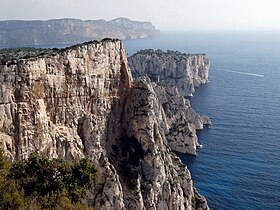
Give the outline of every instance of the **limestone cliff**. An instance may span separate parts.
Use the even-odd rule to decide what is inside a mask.
[[[194,55],[180,53],[172,51],[164,52],[160,50],[143,50],[129,57],[129,65],[135,77],[143,75],[149,76],[153,82],[153,85],[159,101],[163,109],[164,121],[162,121],[161,126],[166,135],[167,143],[173,151],[195,155],[197,147],[199,146],[196,130],[203,129],[203,125],[211,125],[210,119],[206,116],[201,116],[198,114],[191,108],[189,100],[184,97],[189,96],[196,90],[194,88],[208,81],[209,61],[206,55],[202,55],[198,54]]]
[[[177,51],[170,51],[165,52],[160,50],[142,50],[137,53],[131,56],[129,60],[130,66],[134,76],[138,76],[145,75],[149,76],[153,82],[156,82],[165,86],[172,87],[176,86],[180,94],[187,97],[192,95],[197,87],[202,84],[205,84],[208,80],[208,76],[210,63],[208,59],[205,54],[189,54],[181,53]]]
[[[38,20],[23,21],[21,20],[14,20],[0,21],[0,46],[5,47],[16,46],[52,45],[57,44],[77,43],[87,41],[94,39],[102,39],[107,37],[123,39],[137,39],[157,36],[160,32],[149,22],[133,21],[127,18],[118,18],[110,21],[100,20],[85,20],[85,21],[77,19],[56,19],[44,21]]]
[[[98,169],[99,177],[98,182],[87,199],[88,203],[96,209],[208,209],[206,200],[193,189],[193,185],[189,171],[169,148],[164,128],[168,124],[166,114],[162,106],[162,99],[158,97],[159,88],[146,77],[139,78],[133,81],[124,50],[121,41],[105,39],[100,42],[90,42],[60,50],[38,50],[34,52],[12,51],[0,53],[0,141],[6,153],[14,160],[25,158],[35,151],[45,154],[50,158],[59,158],[74,159],[89,156]]]

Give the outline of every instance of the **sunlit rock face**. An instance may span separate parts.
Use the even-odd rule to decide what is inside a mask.
[[[203,129],[204,125],[211,125],[210,119],[206,116],[201,116],[192,109],[189,100],[185,98],[191,96],[195,91],[195,87],[208,82],[208,78],[210,63],[205,54],[188,54],[172,51],[165,52],[160,50],[142,50],[137,53],[129,57],[129,65],[135,77],[146,75],[153,81],[153,85],[158,99],[162,107],[164,115],[161,127],[164,130],[168,145],[173,151],[195,155],[196,155],[196,151],[199,146],[196,130]]]
[[[165,52],[161,50],[141,50],[129,58],[129,64],[133,74],[133,76],[139,76],[146,75],[150,77],[152,81],[165,86],[170,87],[174,87],[176,86],[180,94],[185,97],[192,96],[195,91],[195,87],[198,87],[199,85],[207,83],[209,74],[210,62],[205,54],[189,54],[183,53],[176,51],[170,51]]]

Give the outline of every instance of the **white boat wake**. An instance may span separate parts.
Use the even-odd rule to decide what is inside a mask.
[[[227,70],[227,72],[235,73],[244,75],[253,76],[260,77],[264,77],[264,75],[260,74],[256,74],[247,72],[243,72],[230,70]]]

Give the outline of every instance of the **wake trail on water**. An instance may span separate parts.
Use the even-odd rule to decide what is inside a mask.
[[[231,70],[225,70],[228,72],[239,74],[251,76],[260,77],[264,77],[264,75],[260,74],[251,73],[247,72],[243,72]]]

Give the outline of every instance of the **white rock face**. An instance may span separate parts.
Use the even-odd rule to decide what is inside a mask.
[[[123,194],[118,175],[108,159],[106,153],[105,144],[108,139],[107,135],[108,129],[107,125],[113,104],[123,100],[123,96],[130,88],[132,79],[127,67],[126,54],[119,40],[105,40],[100,42],[89,43],[67,49],[60,52],[52,52],[44,55],[22,59],[0,65],[0,138],[6,152],[14,159],[22,159],[28,157],[31,153],[36,151],[46,155],[50,158],[56,158],[77,159],[88,155],[98,168],[100,182],[93,193],[94,201],[89,198],[89,202],[98,209],[102,207],[124,209]]]
[[[184,97],[193,95],[196,86],[197,87],[201,84],[205,84],[208,80],[208,76],[210,63],[207,57],[203,54],[190,55],[172,51],[164,52],[160,50],[143,50],[129,57],[129,64],[132,71],[133,75],[137,76],[146,75],[154,82],[153,86],[163,110],[163,122],[160,124],[166,135],[167,143],[173,151],[195,155],[196,155],[196,150],[199,145],[196,130],[200,130],[203,129],[204,125],[210,125],[211,123],[209,117],[205,116],[201,117],[191,108],[189,100]]]
[[[125,112],[127,113],[123,121],[125,128],[125,134],[127,139],[134,139],[135,142],[139,142],[141,146],[138,151],[131,153],[131,157],[127,157],[130,159],[139,153],[141,161],[138,162],[132,170],[131,174],[133,177],[133,170],[137,170],[141,172],[134,177],[140,185],[137,184],[135,187],[140,194],[136,196],[132,194],[130,195],[129,209],[142,209],[143,207],[136,205],[138,197],[142,198],[144,200],[144,208],[149,209],[191,209],[192,199],[193,198],[192,183],[190,175],[186,168],[165,144],[166,141],[164,133],[160,126],[164,113],[160,104],[157,99],[157,95],[153,89],[152,84],[148,78],[141,78],[135,81],[127,102]]]
[[[133,83],[125,52],[120,40],[106,40],[99,42],[93,42],[87,43],[62,50],[39,54],[30,57],[20,56],[8,60],[1,57],[0,68],[0,142],[5,152],[14,160],[26,158],[33,152],[39,152],[53,158],[77,159],[85,156],[89,156],[98,169],[99,177],[98,182],[87,199],[88,203],[96,209],[168,209],[172,210],[181,209],[208,209],[206,200],[194,191],[190,174],[187,169],[170,149],[167,144],[166,128],[176,120],[168,117],[162,105],[166,98],[157,93],[172,90],[161,90],[147,78],[140,78]],[[178,98],[184,105],[189,106],[185,100]],[[188,114],[192,117],[193,113],[190,107]]]
[[[131,69],[134,76],[149,76],[152,81],[165,86],[172,87],[176,86],[180,94],[185,97],[192,96],[195,91],[195,87],[208,82],[208,78],[210,63],[208,59],[205,54],[188,54],[182,53],[175,51],[169,51],[165,52],[160,50],[142,50],[137,53],[133,55],[129,58],[129,65]]]

